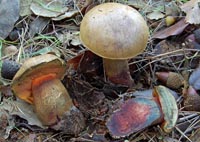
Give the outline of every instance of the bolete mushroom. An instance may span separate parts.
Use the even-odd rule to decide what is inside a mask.
[[[133,86],[133,80],[130,74],[128,63],[128,59],[134,57],[139,54],[143,52],[147,44],[149,33],[148,27],[145,21],[138,11],[133,8],[129,6],[117,3],[105,3],[97,6],[88,11],[84,17],[81,23],[80,30],[80,38],[84,46],[99,56],[103,57],[103,62],[105,73],[107,80],[115,84],[119,84],[129,86]]]
[[[38,116],[44,125],[51,125],[56,124],[58,120],[64,112],[68,111],[73,105],[72,101],[67,91],[64,86],[60,81],[63,77],[66,71],[66,65],[64,61],[56,56],[51,54],[42,55],[30,58],[23,63],[23,64],[16,74],[13,79],[12,85],[12,89],[15,95],[21,99],[35,106],[35,110]]]
[[[126,101],[120,106],[118,110],[114,111],[112,115],[108,118],[106,125],[112,137],[116,138],[123,137],[127,136],[135,132],[137,132],[149,126],[156,124],[162,123],[161,125],[164,132],[168,133],[171,132],[175,125],[177,121],[178,117],[178,110],[176,101],[174,97],[171,93],[166,87],[159,85],[160,86],[155,86],[152,93],[153,97],[152,98],[148,98],[138,97],[130,99]]]

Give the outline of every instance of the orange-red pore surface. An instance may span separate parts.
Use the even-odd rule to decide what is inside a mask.
[[[133,99],[127,100],[126,102],[122,104],[121,108],[115,112],[111,116],[108,120],[107,122],[107,126],[109,130],[109,131],[113,137],[122,137],[127,136],[132,133],[136,132],[145,128],[156,123],[162,122],[160,121],[163,119],[160,107],[158,105],[155,100],[152,100],[144,98],[135,98]]]

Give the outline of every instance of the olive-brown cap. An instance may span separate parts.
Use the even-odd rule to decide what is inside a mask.
[[[61,59],[54,55],[50,54],[44,54],[46,55],[41,55],[30,58],[23,63],[23,64],[16,74],[13,79],[12,85],[12,89],[15,95],[29,103],[33,103],[33,97],[31,92],[32,86],[32,81],[37,78],[41,77],[48,74],[51,74],[55,76],[55,78],[61,79],[66,71],[66,63]]]
[[[104,58],[113,59],[126,59],[131,58],[141,53],[145,48],[147,44],[149,33],[148,27],[145,21],[138,11],[133,8],[129,6],[117,3],[105,3],[97,6],[91,9],[84,17],[81,23],[80,30],[80,38],[86,48],[87,48],[96,54]]]

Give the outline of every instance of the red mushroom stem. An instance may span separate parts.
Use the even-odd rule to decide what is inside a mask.
[[[124,86],[132,87],[134,83],[134,82],[130,74],[128,63],[128,61],[126,60],[117,60],[107,59],[103,58],[104,72],[105,75],[107,80],[115,84],[126,85]]]

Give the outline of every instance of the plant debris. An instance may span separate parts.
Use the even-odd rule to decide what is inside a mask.
[[[35,142],[47,141],[52,142],[75,142],[79,141],[90,142],[120,142],[124,141],[145,142],[149,141],[176,142],[199,142],[200,110],[200,31],[199,0],[185,0],[171,1],[155,0],[147,1],[141,0],[111,1],[124,5],[131,10],[136,9],[142,17],[136,19],[136,23],[141,23],[141,18],[147,25],[149,34],[139,42],[133,39],[133,35],[140,35],[141,31],[137,29],[127,20],[129,16],[121,17],[115,11],[107,9],[107,15],[112,14],[124,20],[115,20],[114,16],[108,17],[90,15],[90,11],[98,5],[111,2],[108,0],[11,0],[0,0],[0,67],[1,71],[0,80],[0,141]],[[82,40],[88,37],[81,33],[89,24],[83,20],[88,15],[93,28],[95,23],[101,26],[94,31],[88,30],[90,36],[87,40],[87,44],[100,45],[110,54],[124,53],[124,50],[118,50],[132,42],[145,43],[145,47],[141,50],[140,54],[129,58],[125,61],[113,62],[112,66],[106,63],[104,59],[86,48]],[[21,77],[16,80],[16,74],[27,61],[33,59],[32,63],[36,65],[41,62],[46,65],[49,59],[46,55],[50,55],[60,60],[66,69],[50,74],[45,69],[27,64],[25,74],[33,71],[34,75],[25,80]],[[57,106],[65,99],[60,99],[59,103],[55,102],[63,92],[59,89],[67,91],[67,103],[70,107],[60,115],[54,115],[56,110],[62,111]],[[20,88],[18,95],[33,91],[25,95],[30,96],[28,103],[16,96],[12,86],[17,82],[16,88]],[[111,52],[107,51],[108,42],[96,42],[100,34],[102,38],[110,42],[108,46],[119,47]],[[117,73],[115,69],[127,70],[116,77],[105,69],[113,69],[112,74]],[[44,117],[38,115],[40,108],[45,108],[44,113],[49,113]],[[41,118],[45,118],[51,125],[45,126]],[[62,76],[59,80],[51,79],[62,72]],[[102,15],[105,11],[97,7],[96,12]],[[41,94],[54,94],[51,98],[45,97]],[[54,71],[56,67],[48,66],[48,71]],[[35,107],[34,103],[41,104],[51,104]],[[34,99],[30,94],[43,97]],[[48,120],[53,117],[55,121]],[[39,56],[40,60],[35,60]],[[119,41],[123,41],[122,45]]]

